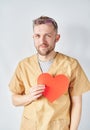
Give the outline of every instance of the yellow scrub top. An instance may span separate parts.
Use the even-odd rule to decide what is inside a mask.
[[[48,71],[48,73],[52,75],[53,76],[55,76],[59,74],[63,74],[67,76],[68,77],[70,81],[68,90],[67,91],[67,92],[54,101],[52,102],[48,101],[48,99],[43,96],[30,104],[26,106],[24,106],[24,109],[22,119],[21,126],[20,130],[69,130],[70,122],[70,108],[71,104],[70,100],[70,96],[77,96],[82,94],[82,93],[87,91],[90,90],[90,83],[87,78],[85,74],[77,60],[68,56],[65,55],[57,52],[57,53]],[[38,77],[42,72],[38,63],[37,55],[33,55],[33,56],[26,58],[20,62],[19,63],[13,76],[10,82],[9,87],[12,92],[16,94],[29,94],[30,87],[38,85],[37,84],[37,79]]]

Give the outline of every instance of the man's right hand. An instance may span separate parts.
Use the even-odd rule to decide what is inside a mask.
[[[45,85],[37,85],[39,86],[35,86],[30,88],[30,96],[32,100],[33,101],[37,99],[42,96],[42,94],[45,90]]]
[[[41,97],[43,92],[44,92],[45,88],[45,85],[37,85],[39,86],[34,86],[30,88],[30,91],[28,95],[24,94],[25,95],[14,94],[12,95],[12,99],[13,105],[18,106],[23,106],[27,105]]]

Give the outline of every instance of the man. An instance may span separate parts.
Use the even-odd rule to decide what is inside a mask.
[[[26,58],[19,63],[15,72],[9,85],[10,89],[13,93],[12,97],[12,101],[15,106],[24,106],[24,110],[21,125],[21,129],[19,130],[78,130],[78,128],[81,116],[82,104],[82,93],[87,91],[90,90],[90,84],[86,76],[77,60],[75,59],[55,51],[55,47],[60,38],[60,36],[58,33],[58,26],[55,20],[46,16],[41,16],[33,21],[33,26],[34,36],[33,34],[34,43],[35,47],[38,53],[30,57]],[[61,95],[53,101],[51,103],[49,99],[43,94],[46,90],[46,88],[45,84],[38,84],[37,80],[41,73],[47,73],[54,77],[58,75],[65,75],[69,80],[69,86],[67,90]],[[54,94],[57,95],[57,93]]]

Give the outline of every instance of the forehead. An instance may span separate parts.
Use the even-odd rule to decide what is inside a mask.
[[[34,29],[34,33],[44,33],[42,32],[50,33],[55,32],[55,30],[52,24],[53,23],[49,23],[45,24],[35,25],[33,31]]]

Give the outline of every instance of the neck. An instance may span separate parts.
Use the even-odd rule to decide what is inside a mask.
[[[47,55],[43,56],[39,54],[38,55],[38,59],[42,61],[47,61],[51,60],[55,57],[56,53],[57,52],[53,51]]]

